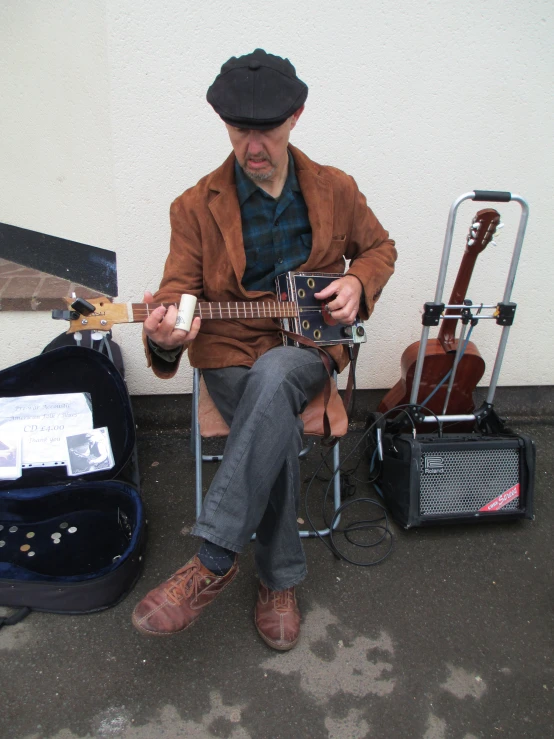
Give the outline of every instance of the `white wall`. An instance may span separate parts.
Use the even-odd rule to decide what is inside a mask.
[[[552,92],[554,8],[549,0],[429,1],[374,2],[313,0],[270,3],[225,1],[196,3],[177,0],[90,0],[86,3],[48,0],[5,0],[0,6],[2,116],[0,122],[0,220],[117,251],[120,300],[140,300],[145,287],[154,291],[161,275],[169,238],[168,207],[174,197],[220,163],[230,150],[224,127],[205,100],[205,92],[226,59],[260,47],[290,58],[310,90],[306,110],[291,140],[317,161],[341,167],[354,176],[381,221],[396,239],[400,255],[397,270],[368,326],[370,339],[362,351],[358,375],[359,387],[389,387],[398,378],[400,356],[406,345],[419,338],[421,305],[433,298],[449,205],[459,194],[479,188],[509,190],[529,199],[531,214],[513,297],[519,306],[500,380],[503,385],[553,384],[552,307],[548,300],[554,265],[551,246],[554,234],[554,104]],[[501,299],[520,208],[514,203],[498,206],[506,226],[497,247],[490,246],[479,258],[468,297],[492,303]],[[46,315],[0,312],[1,367],[29,358],[62,329]],[[123,350],[132,394],[190,392],[190,372],[185,362],[176,380],[158,381],[144,366],[139,326],[122,326],[113,331]],[[460,208],[446,298],[459,264],[469,224],[480,204],[466,203]],[[487,382],[500,330],[491,321],[473,335],[487,362]]]
[[[1,0],[0,12],[0,221],[117,251],[115,197],[109,94],[109,70],[103,2],[78,3],[30,0]],[[5,367],[33,356],[65,328],[46,313],[0,312],[0,367]]]

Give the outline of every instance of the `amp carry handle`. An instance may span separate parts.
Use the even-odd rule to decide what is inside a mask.
[[[517,201],[521,207],[521,215],[512,257],[502,302],[499,306],[500,315],[497,320],[503,327],[487,396],[484,405],[491,409],[493,402],[512,320],[504,318],[502,311],[509,305],[529,214],[529,205],[524,198],[514,193],[501,191],[475,190],[459,196],[451,206],[447,223],[443,250],[435,294],[434,305],[441,305],[453,236],[456,214],[461,203],[467,200],[482,202],[504,202]],[[429,326],[424,322],[414,376],[410,401],[411,406],[416,406],[429,332]],[[476,414],[469,415],[446,415],[440,416],[426,415],[423,420],[430,423],[438,421],[452,422],[465,421],[475,421]]]

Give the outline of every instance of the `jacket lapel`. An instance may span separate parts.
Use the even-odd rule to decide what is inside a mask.
[[[234,171],[235,156],[233,152],[223,164],[223,165],[213,172],[208,183],[209,187],[212,192],[212,197],[209,203],[209,208],[221,233],[241,292],[246,294],[242,287],[241,281],[244,274],[246,263],[242,231],[241,215],[236,191]]]
[[[307,206],[310,223],[312,230],[312,249],[307,262],[299,267],[298,271],[308,271],[312,270],[323,261],[324,254],[328,251],[333,235],[333,196],[331,184],[319,175],[319,167],[298,149],[290,144],[290,149],[294,159],[297,178],[305,201]]]

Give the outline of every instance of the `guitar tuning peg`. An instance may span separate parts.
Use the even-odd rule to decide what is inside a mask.
[[[502,235],[500,231],[504,226],[503,222],[502,224],[501,222],[497,227],[495,233],[495,238],[497,238]],[[497,246],[497,242],[494,240],[492,240],[491,243],[493,246]]]

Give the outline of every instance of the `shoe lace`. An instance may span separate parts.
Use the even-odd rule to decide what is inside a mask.
[[[199,593],[201,584],[205,584],[202,577],[199,572],[198,565],[193,563],[184,567],[181,572],[171,578],[171,584],[165,589],[165,593],[168,599],[175,605],[179,605],[182,600],[189,598],[193,592],[195,598]]]
[[[272,591],[273,607],[275,610],[280,611],[280,610],[287,611],[293,607],[294,601],[293,589],[291,588],[281,591]]]

